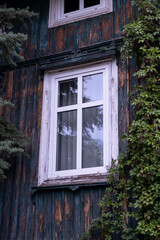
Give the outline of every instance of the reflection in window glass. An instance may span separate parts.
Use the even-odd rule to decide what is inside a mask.
[[[72,12],[78,10],[79,10],[79,0],[64,0],[64,13],[67,13]]]
[[[82,132],[82,167],[85,168],[101,166],[103,166],[103,107],[101,106],[97,106],[99,107],[95,107],[87,108],[83,109],[83,118],[82,125],[83,123]]]
[[[75,78],[76,79],[66,80],[68,81],[63,81],[59,82],[59,86],[58,101],[58,107],[66,106],[76,104],[77,102],[77,79]]]
[[[84,8],[85,8],[93,6],[100,4],[100,0],[84,0]]]
[[[75,110],[73,111],[71,111],[58,113],[58,119],[57,138],[57,147],[56,166],[56,171],[74,169],[76,169],[76,154],[77,134],[77,111]]]
[[[89,102],[93,101],[102,100],[103,96],[103,73],[99,73],[97,74],[85,76],[83,78],[83,103]]]

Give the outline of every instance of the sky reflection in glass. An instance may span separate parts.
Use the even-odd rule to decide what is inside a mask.
[[[83,78],[83,103],[89,102],[93,101],[102,100],[103,96],[103,73],[99,73],[97,74],[85,76]]]
[[[94,107],[83,109],[83,120],[82,139],[82,167],[85,168],[94,167],[103,165],[103,107],[101,106],[97,106],[99,107]]]

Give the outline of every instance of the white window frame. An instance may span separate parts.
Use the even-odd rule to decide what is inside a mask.
[[[51,28],[57,26],[62,25],[73,22],[88,18],[89,18],[103,14],[105,14],[113,11],[112,8],[112,0],[100,0],[100,4],[91,7],[85,8],[84,7],[84,0],[79,0],[80,2],[80,9],[76,11],[73,11],[68,13],[64,13],[64,0],[50,0],[49,20],[49,28]]]
[[[72,177],[80,175],[106,173],[112,159],[117,159],[118,153],[118,78],[116,62],[115,60],[111,60],[107,62],[98,63],[86,66],[73,68],[59,71],[47,71],[44,76],[43,95],[42,117],[41,130],[40,146],[39,159],[39,173],[38,184],[40,185],[46,181],[53,181],[60,177]],[[77,169],[59,171],[55,171],[56,167],[56,148],[57,126],[57,112],[65,110],[71,110],[96,106],[98,106],[103,104],[103,166],[99,167],[85,168],[81,168],[81,155],[82,151],[81,147],[82,131],[81,127],[82,125],[82,115],[77,118],[77,158]],[[77,104],[69,106],[57,108],[58,91],[58,82],[65,79],[65,80],[73,78],[78,76],[81,80],[83,75],[99,73],[103,73],[103,100],[84,103],[81,103],[81,106]],[[83,96],[81,91],[77,93],[79,99]],[[82,87],[82,80],[80,81]]]

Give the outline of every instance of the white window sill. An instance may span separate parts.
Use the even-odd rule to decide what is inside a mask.
[[[83,175],[67,177],[58,177],[50,179],[48,179],[41,184],[40,187],[60,186],[79,185],[85,185],[89,184],[90,185],[94,184],[107,183],[106,176],[107,173],[100,173],[96,174],[93,174]]]

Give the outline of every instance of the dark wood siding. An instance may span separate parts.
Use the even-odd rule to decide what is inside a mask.
[[[12,165],[9,171],[6,172],[7,178],[4,182],[0,183],[0,240],[76,240],[87,230],[92,218],[98,217],[99,211],[98,203],[104,194],[105,186],[87,187],[80,187],[75,192],[68,188],[64,189],[52,189],[44,191],[32,192],[32,186],[37,186],[40,130],[41,120],[42,98],[43,84],[38,64],[34,63],[26,67],[22,67],[6,72],[2,84],[3,91],[1,95],[8,100],[12,101],[16,107],[12,109],[6,108],[0,112],[9,120],[11,120],[21,131],[32,139],[29,159],[25,159],[21,157],[12,160]],[[28,39],[24,46],[23,54],[27,60],[64,52],[68,50],[76,51],[80,48],[89,46],[117,38],[121,37],[121,33],[123,26],[127,21],[130,11],[130,0],[113,0],[113,13],[108,14],[50,29],[48,29],[48,22],[49,4],[48,0],[40,0],[30,1],[24,0],[18,1],[13,0],[11,5],[21,7],[28,6],[35,11],[40,13],[39,19],[30,24],[27,31],[29,35]],[[134,61],[123,63],[120,58],[118,67],[119,89],[119,144],[120,152],[124,151],[126,147],[126,143],[122,143],[121,138],[126,131],[129,123],[129,104],[127,101],[127,95],[133,84],[129,82],[129,77],[134,70]],[[10,5],[8,0],[8,6]]]
[[[123,26],[126,23],[130,13],[131,5],[131,0],[113,0],[113,12],[108,14],[84,20],[58,27],[48,29],[49,7],[49,0],[42,0],[38,0],[34,1],[28,0],[18,1],[14,0],[7,6],[12,6],[23,7],[30,6],[30,9],[40,13],[39,19],[30,24],[28,30],[28,34],[29,36],[27,41],[24,45],[24,54],[26,59],[45,56],[48,55],[58,53],[69,50],[75,50],[79,48],[88,46],[92,45],[96,43],[102,42],[116,38],[120,37]]]

